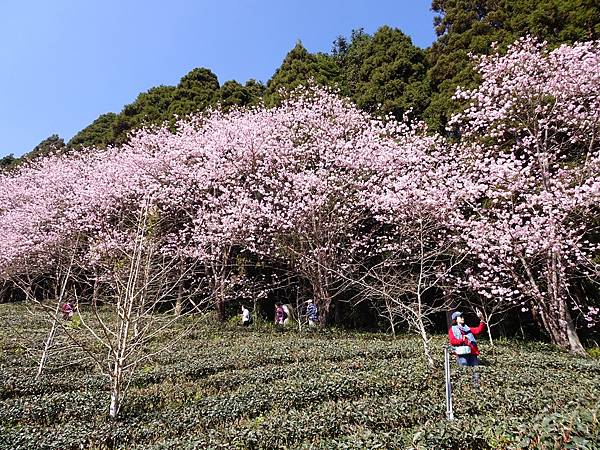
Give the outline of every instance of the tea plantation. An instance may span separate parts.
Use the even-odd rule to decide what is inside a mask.
[[[30,317],[22,306],[0,305],[0,449],[64,449],[307,448],[413,448],[417,449],[600,448],[600,359],[575,357],[543,344],[501,340],[494,348],[482,341],[481,388],[473,387],[468,373],[462,373],[453,362],[455,421],[446,421],[442,344],[446,343],[443,336],[434,337],[436,369],[429,372],[421,355],[420,341],[408,336],[394,341],[385,335],[324,330],[317,333],[277,332],[266,327],[253,331],[230,326],[218,328],[192,316],[178,324],[194,330],[174,346],[139,368],[132,380],[119,421],[108,420],[108,382],[78,350],[52,354],[42,378],[35,382],[36,362],[21,344],[28,339],[42,349],[47,325]]]

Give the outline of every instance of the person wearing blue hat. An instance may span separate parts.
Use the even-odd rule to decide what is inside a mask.
[[[466,325],[462,312],[456,311],[452,313],[452,325],[448,331],[448,335],[450,343],[454,347],[454,351],[456,355],[459,366],[464,367],[477,367],[479,363],[478,355],[480,354],[475,337],[485,329],[485,325],[481,311],[477,310],[477,315],[480,320],[480,324],[476,327],[472,328]],[[478,384],[479,379],[477,374],[474,370],[473,375],[474,384]]]

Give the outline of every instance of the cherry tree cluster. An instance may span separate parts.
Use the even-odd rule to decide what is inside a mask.
[[[527,37],[516,42],[505,54],[479,57],[478,66],[483,82],[476,90],[456,92],[457,97],[469,102],[469,106],[453,119],[463,135],[458,151],[462,153],[465,180],[476,188],[473,196],[456,211],[455,225],[463,237],[474,264],[466,271],[467,281],[483,298],[493,302],[512,302],[532,311],[554,342],[573,351],[583,351],[573,323],[573,312],[591,325],[597,320],[597,308],[582,304],[582,286],[585,282],[598,283],[598,224],[600,197],[600,147],[598,143],[600,128],[600,42],[590,42],[561,47],[549,52],[545,45]]]
[[[580,352],[576,323],[596,324],[598,305],[586,300],[586,289],[598,281],[598,235],[600,183],[599,125],[600,121],[600,48],[596,41],[551,50],[527,37],[512,45],[507,53],[481,57],[477,64],[483,82],[476,90],[456,92],[469,106],[451,122],[460,140],[430,133],[424,125],[372,117],[329,90],[313,86],[297,88],[279,107],[212,111],[180,121],[175,132],[166,127],[138,130],[123,147],[48,156],[0,176],[0,277],[46,277],[66,258],[76,255],[80,274],[106,280],[125,254],[136,248],[141,230],[145,240],[152,238],[152,252],[164,258],[180,291],[202,285],[223,320],[227,299],[257,288],[240,267],[240,261],[282,267],[311,291],[323,322],[330,320],[332,306],[362,293],[368,301],[384,303],[392,328],[397,321],[406,321],[422,335],[427,354],[426,317],[447,307],[447,298],[458,288],[470,288],[484,302],[529,308],[555,343]],[[138,225],[141,210],[145,212],[144,231]]]

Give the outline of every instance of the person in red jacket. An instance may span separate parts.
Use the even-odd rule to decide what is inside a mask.
[[[462,312],[456,310],[452,315],[452,325],[448,331],[448,335],[450,343],[454,348],[459,366],[466,367],[477,367],[479,363],[478,355],[480,354],[475,337],[485,329],[485,323],[482,321],[483,315],[478,309],[477,314],[480,320],[480,324],[476,327],[472,328],[466,325]],[[479,381],[478,373],[474,370],[473,375],[473,382],[477,385]]]

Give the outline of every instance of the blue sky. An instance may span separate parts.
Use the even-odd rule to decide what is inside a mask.
[[[0,0],[0,157],[12,153],[18,156],[29,151],[45,138],[55,133],[67,140],[105,112],[119,112],[125,104],[131,103],[139,93],[158,85],[176,85],[181,77],[195,67],[208,67],[218,76],[220,83],[233,79],[243,83],[251,78],[266,82],[299,39],[310,52],[331,51],[333,40],[340,34],[349,36],[352,29],[363,27],[370,34],[383,25],[397,27],[410,36],[416,45],[427,48],[435,38],[429,0],[219,0]]]

